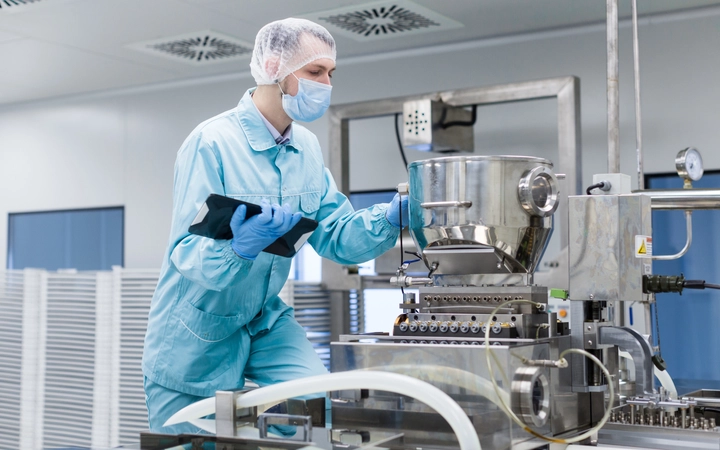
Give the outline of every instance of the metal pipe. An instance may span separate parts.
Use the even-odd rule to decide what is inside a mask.
[[[687,236],[686,243],[682,250],[678,253],[673,255],[656,255],[651,257],[651,259],[656,260],[671,260],[678,259],[686,254],[690,247],[692,243],[692,221],[691,217],[692,211],[685,211]]]
[[[634,191],[634,193],[641,193],[651,197],[651,208],[654,210],[697,210],[720,209],[720,189],[666,189],[668,190],[661,189],[657,190],[642,190]]]
[[[607,0],[607,110],[608,152],[608,173],[620,173],[619,145],[619,66],[618,43],[618,0]]]
[[[637,0],[632,0],[632,15],[633,37],[634,74],[635,92],[635,114],[636,136],[637,161],[638,183],[638,189],[644,189],[644,171],[643,162],[642,139],[642,123],[641,114],[640,91],[639,58],[638,24],[637,21]]]

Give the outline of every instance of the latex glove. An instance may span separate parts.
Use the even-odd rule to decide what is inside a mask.
[[[402,222],[403,228],[407,226],[409,222],[408,195],[403,195],[401,201],[401,196],[396,193],[389,206],[386,212],[386,218],[394,227],[400,228],[400,212],[402,209]]]
[[[230,224],[233,235],[231,246],[237,255],[248,260],[254,260],[261,251],[287,232],[297,224],[302,217],[302,213],[292,213],[289,205],[280,206],[276,204],[271,206],[267,201],[263,200],[261,204],[262,212],[245,220],[246,210],[246,205],[240,205],[233,214]]]

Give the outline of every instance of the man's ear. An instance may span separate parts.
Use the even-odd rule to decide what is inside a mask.
[[[267,75],[272,79],[276,79],[279,71],[280,62],[278,57],[270,57],[265,62],[265,70]]]

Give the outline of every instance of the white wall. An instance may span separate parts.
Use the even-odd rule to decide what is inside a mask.
[[[193,127],[210,116],[235,106],[243,91],[253,84],[248,75],[240,75],[232,79],[216,79],[209,82],[33,103],[0,108],[0,236],[7,236],[7,212],[14,212],[124,205],[126,209],[125,238],[125,266],[131,268],[158,268],[169,232],[173,168],[176,150]],[[591,27],[583,31],[541,34],[524,38],[441,47],[423,54],[398,52],[383,58],[359,58],[338,62],[333,95],[334,104],[437,91],[571,75],[581,78],[584,184],[596,173],[606,171],[605,28]],[[720,51],[720,15],[640,23],[645,160],[646,172],[672,172],[675,153],[688,145],[701,149],[708,169],[720,169],[720,110]],[[556,159],[555,102],[545,101],[480,108],[476,132],[476,147],[481,154],[524,153]],[[356,122],[351,125],[351,190],[390,189],[406,178],[395,140],[391,117]],[[621,171],[635,175],[635,145],[631,42],[628,26],[621,29]],[[310,126],[324,145],[327,141],[327,122],[323,118]],[[0,238],[0,255],[5,259],[7,238]],[[426,158],[431,155],[409,152],[409,160]]]

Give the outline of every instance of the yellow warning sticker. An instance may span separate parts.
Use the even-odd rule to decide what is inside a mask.
[[[652,257],[652,236],[635,235],[635,254],[636,258],[648,258]]]

